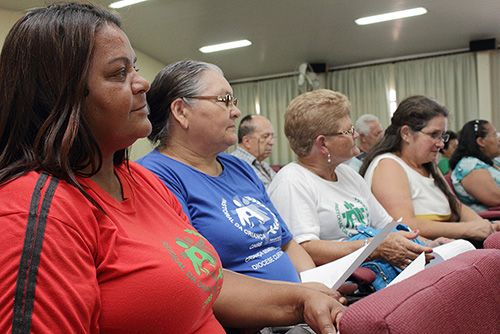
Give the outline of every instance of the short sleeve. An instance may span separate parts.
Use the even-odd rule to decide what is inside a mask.
[[[320,226],[316,205],[314,200],[315,196],[303,175],[300,175],[292,170],[285,168],[280,171],[273,180],[270,186],[269,191],[270,197],[278,211],[290,229],[296,242],[300,243],[311,240],[319,240]]]

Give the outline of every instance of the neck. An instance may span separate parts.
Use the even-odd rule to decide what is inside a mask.
[[[409,150],[402,150],[402,151],[398,153],[394,153],[399,156],[402,160],[406,162],[406,164],[416,171],[422,175],[427,176],[429,174],[422,164],[416,161],[411,157],[415,156],[409,152],[407,151]]]
[[[103,158],[103,162],[100,170],[90,178],[99,185],[102,189],[108,193],[114,198],[120,201],[124,200],[123,199],[122,192],[122,188],[119,180],[114,171],[113,157],[112,155],[105,158]]]
[[[337,181],[337,176],[335,170],[338,165],[333,161],[329,164],[326,160],[322,161],[321,157],[317,158],[310,156],[304,157],[298,157],[298,163],[315,174],[326,180],[331,181]]]
[[[172,141],[160,148],[160,153],[192,167],[210,176],[218,176],[222,171],[222,167],[217,160],[217,153],[208,154],[204,154],[187,146],[181,142],[177,141]]]

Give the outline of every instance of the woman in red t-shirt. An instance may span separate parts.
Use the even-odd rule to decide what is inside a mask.
[[[0,191],[0,332],[79,333],[224,333],[220,321],[226,326],[241,327],[290,324],[306,320],[320,333],[334,332],[333,322],[338,321],[342,307],[334,298],[318,291],[293,285],[266,282],[223,271],[217,254],[211,245],[192,228],[177,201],[158,179],[138,165],[127,162],[126,150],[135,140],[147,136],[151,131],[145,94],[150,84],[138,74],[135,66],[136,56],[115,15],[91,5],[68,3],[31,10],[14,25],[6,39],[0,58]],[[213,315],[212,306],[217,310],[218,319]]]

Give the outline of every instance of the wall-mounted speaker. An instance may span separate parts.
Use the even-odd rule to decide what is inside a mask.
[[[496,39],[494,38],[489,38],[491,39],[474,40],[469,42],[469,50],[471,51],[475,51],[492,50],[497,48]]]
[[[310,65],[314,73],[326,73],[327,71],[327,67],[326,63],[310,63]]]

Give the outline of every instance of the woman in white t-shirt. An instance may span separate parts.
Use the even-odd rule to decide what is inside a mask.
[[[350,104],[346,96],[340,93],[324,89],[320,89],[300,95],[291,102],[285,115],[285,133],[292,149],[298,155],[298,160],[289,164],[280,170],[273,180],[268,190],[272,201],[294,235],[294,239],[305,248],[317,265],[329,262],[353,252],[363,246],[364,240],[346,241],[358,232],[357,228],[362,225],[380,229],[393,220],[372,195],[363,178],[347,165],[341,164],[360,153],[355,144],[356,133],[349,118]],[[424,251],[430,254],[432,249],[412,242],[419,232],[393,232],[371,255],[372,259],[381,258],[398,267],[404,267]]]
[[[360,170],[376,198],[392,216],[403,217],[406,223],[428,238],[444,237],[483,240],[491,233],[500,229],[500,224],[484,220],[468,207],[460,202],[452,193],[443,177],[436,168],[435,157],[448,139],[446,134],[448,110],[435,101],[424,96],[412,96],[402,101],[395,112],[382,140],[367,155]]]

